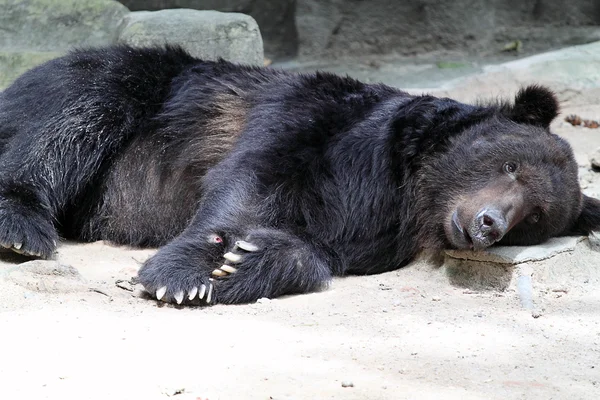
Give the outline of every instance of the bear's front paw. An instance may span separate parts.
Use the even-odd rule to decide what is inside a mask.
[[[207,274],[203,274],[201,268],[188,264],[189,260],[184,260],[179,257],[169,257],[168,253],[160,252],[145,263],[138,273],[137,282],[143,285],[145,290],[153,297],[159,300],[179,304],[210,305],[214,298],[214,288],[213,279],[209,278]]]
[[[218,268],[212,270],[211,274],[214,278],[216,289],[216,300],[221,304],[237,304],[253,302],[263,297],[272,298],[286,294],[311,292],[326,286],[331,275],[328,264],[314,246],[285,231],[269,228],[260,228],[250,230],[243,240],[237,240],[223,255],[224,260]]]

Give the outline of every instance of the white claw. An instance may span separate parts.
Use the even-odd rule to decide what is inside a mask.
[[[251,243],[244,241],[240,240],[235,243],[236,246],[242,249],[250,252],[254,252],[259,250],[259,247]]]
[[[199,299],[202,299],[204,296],[206,292],[206,285],[204,284],[203,283],[200,287],[199,292],[199,296],[198,294]]]
[[[161,300],[164,296],[166,292],[167,288],[168,287],[164,286],[160,288],[156,291],[156,296],[157,300]]]
[[[198,292],[198,288],[197,287],[193,287],[189,293],[189,300],[193,300],[196,296]]]
[[[233,263],[237,263],[241,261],[242,257],[241,255],[230,252],[226,252],[223,257],[227,260]]]
[[[175,301],[176,299],[177,304],[181,304],[183,300],[184,296],[184,292],[183,291],[179,291],[174,295]]]
[[[222,270],[226,272],[231,274],[237,272],[237,269],[231,266],[227,265],[223,265],[219,268]]]
[[[226,272],[221,270],[222,269],[216,269],[212,271],[212,275],[218,277],[222,277],[227,275],[227,273]]]
[[[213,289],[213,284],[209,284],[208,294],[207,295],[206,302],[207,304],[211,302]]]
[[[16,242],[18,243],[14,243],[13,246],[14,248],[18,250],[21,249],[22,245],[22,243]]]

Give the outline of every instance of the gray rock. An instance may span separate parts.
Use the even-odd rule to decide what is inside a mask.
[[[599,148],[595,150],[593,154],[590,155],[590,161],[592,168],[594,168],[596,170],[600,170],[600,148]]]
[[[88,287],[84,279],[74,267],[60,263],[56,261],[44,260],[35,260],[20,264],[16,266],[8,268],[3,274],[5,279],[15,284],[24,288],[35,292],[54,293],[65,293],[87,291]]]
[[[555,238],[545,245],[531,246],[538,256],[532,256],[532,252],[519,253],[516,248],[514,252],[510,251],[510,247],[499,248],[502,255],[490,254],[492,249],[488,252],[447,252],[441,269],[451,284],[473,290],[496,290],[503,291],[510,289],[518,292],[523,304],[535,311],[539,311],[536,307],[533,290],[537,287],[577,287],[588,282],[600,282],[600,273],[598,267],[598,257],[593,247],[591,235],[588,241],[585,237],[565,238]]]
[[[185,8],[199,10],[213,10],[225,12],[238,12],[250,15],[256,20],[260,29],[264,43],[264,51],[266,56],[273,59],[282,59],[295,56],[298,48],[298,41],[295,17],[296,11],[296,0],[120,0],[132,11],[151,11],[174,8]]]
[[[511,265],[534,261],[539,261],[547,259],[564,252],[573,251],[578,243],[586,238],[584,237],[559,237],[550,239],[544,243],[536,246],[495,246],[479,252],[471,251],[447,250],[446,255],[451,258],[458,259],[490,263],[507,264]]]
[[[596,232],[591,232],[588,238],[590,249],[594,250],[592,251],[600,252],[600,232],[594,231]]]
[[[49,51],[61,51],[77,46],[101,46],[110,44],[115,41],[122,18],[129,12],[127,8],[118,2],[110,0],[9,0],[0,0],[0,48],[6,50]]]
[[[230,61],[255,65],[262,65],[264,60],[261,35],[258,26],[253,18],[244,14],[232,13],[223,13],[215,11],[201,11],[186,9],[132,12],[125,18],[123,28],[118,38],[118,42],[136,46],[143,46],[168,44],[179,45],[197,57],[210,60],[214,60],[220,57]]]

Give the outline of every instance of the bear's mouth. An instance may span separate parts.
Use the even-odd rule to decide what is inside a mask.
[[[452,213],[451,224],[451,234],[450,240],[452,244],[456,247],[460,249],[473,249],[474,247],[473,241],[467,230],[462,225],[459,220],[458,213],[457,209]]]

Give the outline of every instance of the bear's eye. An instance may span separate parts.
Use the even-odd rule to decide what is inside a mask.
[[[537,223],[540,219],[540,213],[538,212],[537,212],[530,214],[526,219],[527,223],[532,224],[533,224]]]
[[[503,167],[503,169],[506,173],[510,174],[514,174],[516,172],[517,168],[517,164],[513,162],[506,162]]]

